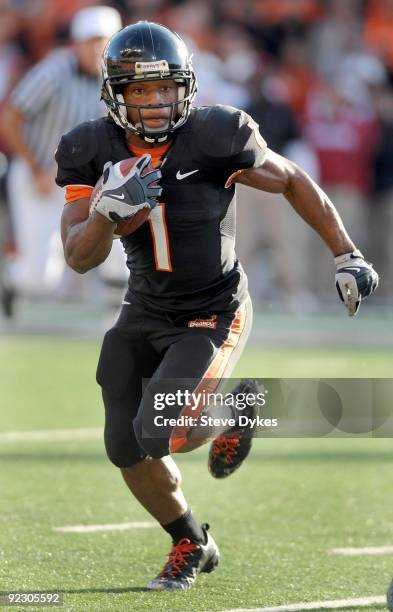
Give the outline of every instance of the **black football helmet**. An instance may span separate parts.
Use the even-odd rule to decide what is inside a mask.
[[[183,125],[189,117],[191,104],[197,90],[196,81],[191,62],[191,57],[185,44],[178,34],[159,24],[145,21],[140,21],[121,30],[112,37],[104,51],[102,70],[103,75],[102,98],[105,102],[110,116],[121,127],[139,135],[149,142],[164,142],[170,134]],[[148,106],[126,104],[123,95],[123,88],[125,84],[159,79],[173,79],[178,85],[178,100],[172,104]],[[150,129],[144,124],[142,109],[170,107],[171,112],[166,128]],[[139,122],[134,124],[129,121],[127,114],[127,107],[139,110]]]

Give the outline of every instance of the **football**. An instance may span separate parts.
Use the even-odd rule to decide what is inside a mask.
[[[131,218],[117,223],[116,229],[113,238],[116,239],[129,235],[138,229],[148,218],[151,212],[151,210],[147,208],[140,210]],[[120,170],[124,177],[138,160],[138,157],[130,157],[120,162]],[[98,196],[99,197],[102,189],[103,179],[102,175],[97,182],[90,197],[90,215],[94,206],[92,204]],[[151,162],[143,171],[142,176],[154,170]]]

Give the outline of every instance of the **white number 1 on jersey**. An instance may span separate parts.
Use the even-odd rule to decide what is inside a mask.
[[[172,272],[172,266],[170,256],[169,240],[165,216],[165,204],[160,202],[152,211],[148,219],[152,235],[153,241],[155,263],[157,271],[168,272]]]

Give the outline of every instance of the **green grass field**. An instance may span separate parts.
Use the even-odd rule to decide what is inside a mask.
[[[391,441],[383,439],[255,439],[252,454],[240,471],[224,482],[213,481],[206,470],[206,449],[179,458],[187,498],[199,520],[211,523],[211,531],[221,548],[222,560],[214,574],[200,577],[192,592],[174,594],[145,592],[144,586],[161,568],[169,548],[167,535],[158,528],[84,534],[58,533],[53,528],[70,525],[112,523],[150,520],[146,512],[130,497],[116,469],[107,461],[101,440],[25,441],[3,442],[0,437],[0,590],[59,591],[64,594],[65,611],[199,611],[262,607],[308,601],[356,598],[384,594],[393,573],[393,555],[339,557],[328,553],[331,548],[393,545],[393,451]],[[99,343],[72,339],[9,338],[0,344],[1,431],[41,430],[101,427],[104,413],[94,375]],[[246,352],[236,371],[236,376],[281,377],[354,376],[390,377],[393,367],[392,351],[279,348],[262,351],[253,346]],[[383,605],[375,604],[366,609],[383,609]]]

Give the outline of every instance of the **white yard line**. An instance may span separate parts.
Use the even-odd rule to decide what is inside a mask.
[[[363,598],[340,600],[326,601],[292,604],[284,605],[276,607],[229,609],[222,611],[225,612],[301,612],[307,610],[334,609],[340,610],[344,608],[356,607],[366,607],[375,604],[386,604],[386,596],[372,596]]]
[[[53,528],[55,532],[68,533],[90,533],[106,531],[119,531],[133,529],[158,528],[158,523],[145,521],[143,522],[134,522],[111,524],[83,525],[66,526],[62,527],[57,527]]]
[[[92,440],[101,439],[103,434],[102,428],[82,428],[78,429],[64,429],[50,430],[14,431],[0,432],[0,444],[7,443],[22,442],[61,441],[84,440]]]
[[[374,555],[393,554],[393,546],[381,546],[379,547],[369,547],[357,548],[353,547],[341,548],[335,548],[328,551],[332,554],[345,556],[366,555]]]

